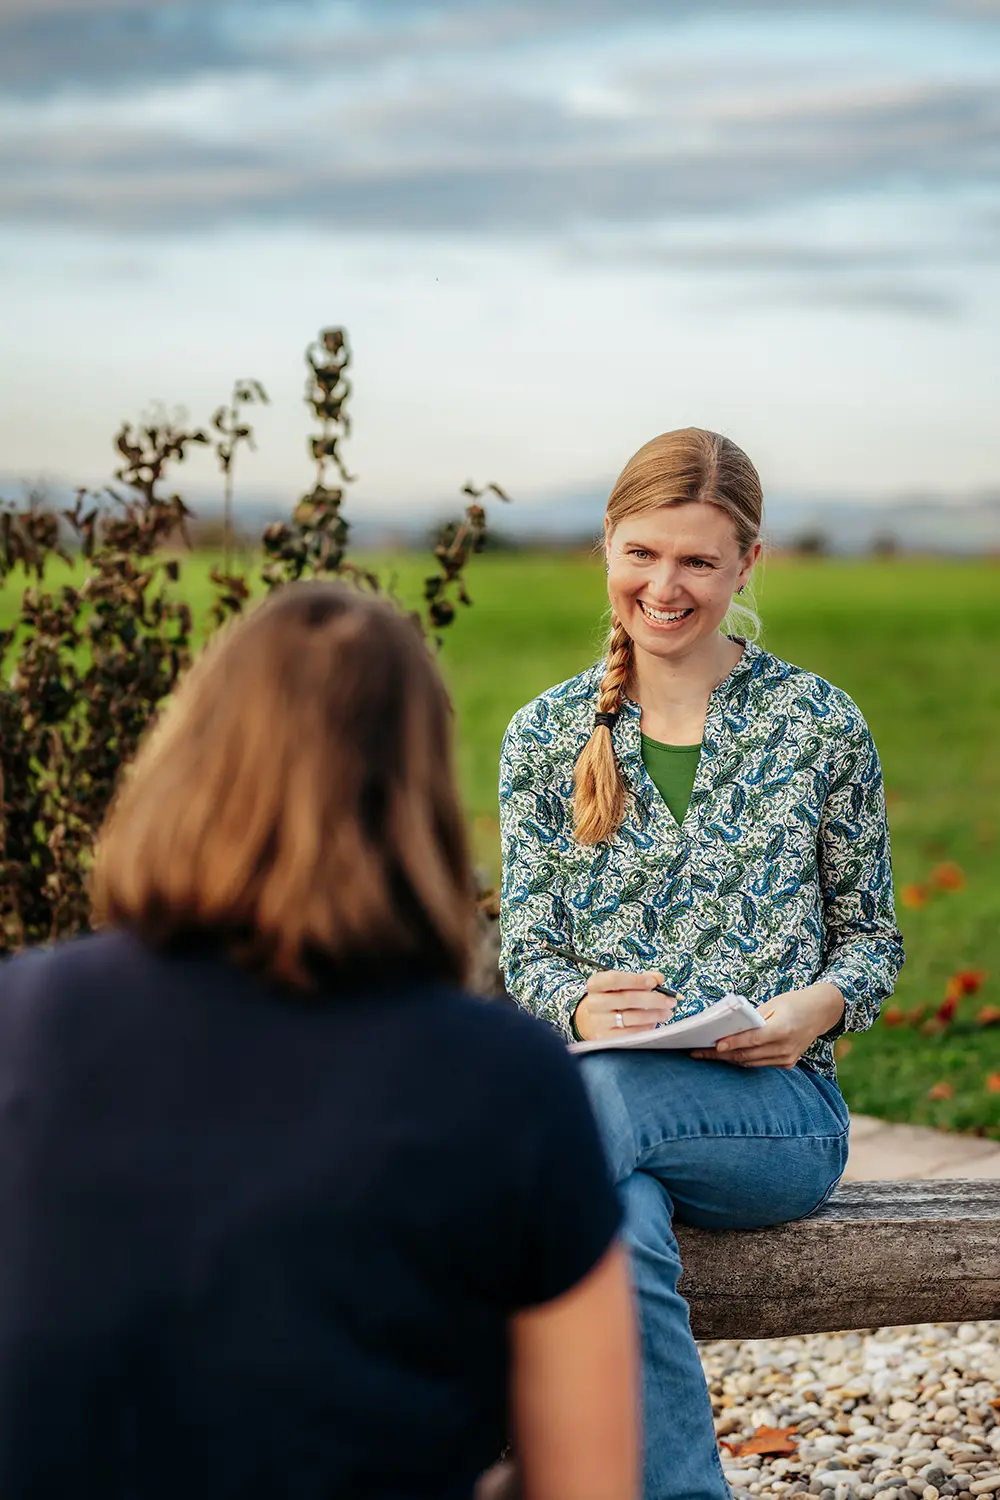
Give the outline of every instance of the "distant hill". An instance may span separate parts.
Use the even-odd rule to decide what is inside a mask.
[[[876,549],[968,555],[1000,551],[1000,490],[967,497],[912,495],[886,501],[776,494],[765,505],[766,538],[771,545],[784,548],[806,544],[810,549],[849,554],[865,553]],[[518,496],[510,506],[491,499],[488,508],[491,530],[499,540],[514,545],[584,546],[600,537],[607,488],[577,488]],[[423,545],[436,522],[459,515],[460,497],[450,505],[402,507],[385,499],[366,497],[361,486],[345,506],[356,546],[371,547],[389,543],[402,546]],[[260,492],[237,493],[237,521],[244,531],[286,514],[290,499]],[[219,492],[184,491],[196,514],[207,521],[219,515]],[[24,478],[0,472],[0,498],[19,500],[27,487]],[[57,481],[44,485],[53,503],[64,506],[72,498],[72,488]]]
[[[765,504],[765,533],[769,545],[784,548],[802,545],[832,553],[859,554],[877,549],[971,555],[1000,550],[1000,490],[991,494],[968,498],[949,499],[927,496],[902,497],[892,501],[870,502],[851,498],[806,498],[787,495],[772,496]],[[500,538],[523,544],[587,545],[601,536],[607,490],[516,497],[510,506],[495,503],[489,506],[491,529]],[[375,513],[374,508],[358,508],[353,514],[359,542],[364,534],[392,533],[411,542],[425,538],[431,520],[427,514],[418,519],[405,513]]]

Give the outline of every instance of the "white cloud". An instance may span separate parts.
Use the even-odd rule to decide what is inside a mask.
[[[91,3],[0,3],[0,244],[15,395],[0,411],[0,467],[99,476],[114,423],[156,395],[210,410],[236,373],[260,375],[276,397],[256,471],[271,488],[293,490],[303,476],[300,347],[322,321],[346,320],[358,345],[358,468],[378,496],[450,494],[465,477],[496,477],[523,491],[611,473],[657,427],[697,420],[742,434],[775,482],[883,489],[915,481],[984,480],[990,469],[990,373],[1000,332],[1000,288],[992,268],[1000,235],[1000,32],[996,10],[944,0],[880,5],[641,4],[636,0],[334,5]],[[49,409],[52,349],[66,350],[72,375],[58,422]]]

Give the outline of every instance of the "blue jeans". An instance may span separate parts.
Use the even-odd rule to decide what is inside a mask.
[[[746,1068],[694,1059],[681,1052],[633,1053],[612,1050],[584,1055],[579,1061],[625,1214],[624,1233],[631,1255],[642,1332],[645,1451],[645,1500],[728,1500],[730,1493],[719,1459],[709,1398],[685,1302],[677,1289],[681,1266],[672,1220],[709,1228],[750,1228],[803,1218],[822,1204],[836,1185],[846,1164],[849,1116],[837,1085],[806,1068]]]

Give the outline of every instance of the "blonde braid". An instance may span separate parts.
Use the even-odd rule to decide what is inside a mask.
[[[579,843],[589,845],[609,840],[621,825],[625,810],[626,788],[614,749],[611,730],[608,726],[600,724],[595,726],[575,765],[574,774],[574,835]],[[597,713],[618,715],[624,699],[632,666],[632,641],[617,616],[612,613],[612,624],[597,703]]]

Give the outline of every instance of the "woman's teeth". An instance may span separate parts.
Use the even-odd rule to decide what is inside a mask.
[[[664,611],[655,609],[642,601],[638,601],[640,608],[645,615],[655,621],[666,623],[682,619],[691,613],[691,609],[685,609],[674,611]]]

